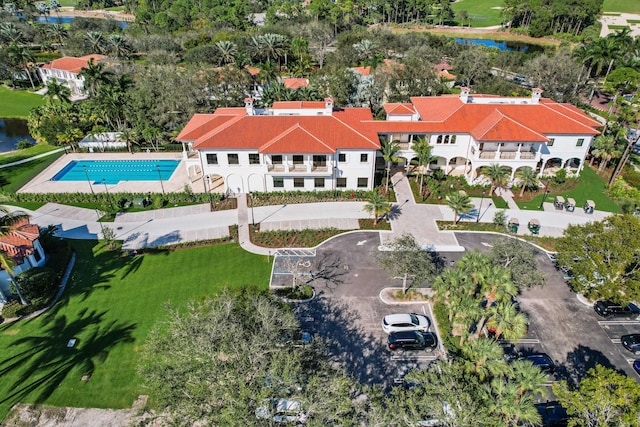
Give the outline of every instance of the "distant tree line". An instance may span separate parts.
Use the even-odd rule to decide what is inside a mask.
[[[504,0],[503,16],[511,28],[524,28],[528,34],[534,37],[540,37],[558,33],[568,33],[578,35],[587,27],[595,23],[602,9],[603,0]]]

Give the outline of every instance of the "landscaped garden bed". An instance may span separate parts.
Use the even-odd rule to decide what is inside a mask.
[[[345,231],[333,228],[296,230],[281,230],[260,232],[258,224],[251,227],[251,239],[253,243],[259,246],[272,248],[293,247],[314,247],[326,240]]]

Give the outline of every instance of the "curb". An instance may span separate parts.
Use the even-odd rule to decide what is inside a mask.
[[[594,301],[592,301],[585,297],[583,294],[579,293],[576,295],[577,300],[582,304],[589,307],[593,307],[594,303]]]
[[[402,288],[394,287],[387,287],[389,288],[384,288],[379,292],[379,297],[382,302],[387,305],[401,305],[420,304],[429,303],[430,301],[429,299],[425,300],[417,300],[401,301],[389,300],[384,297],[385,292],[392,290],[402,291]],[[415,289],[431,289],[429,288],[412,288]]]

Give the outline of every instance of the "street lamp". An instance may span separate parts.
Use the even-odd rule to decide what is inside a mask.
[[[544,193],[543,198],[539,207],[539,210],[543,209],[543,205],[545,201],[548,194],[549,194],[550,178],[547,182]]]
[[[485,194],[485,190],[483,190],[482,193],[480,205],[478,211],[476,222],[478,223],[480,218],[482,207],[483,201]]]
[[[211,180],[211,175],[207,175],[208,187],[208,193],[210,204],[212,203],[212,196],[211,191],[212,193]]]
[[[163,182],[160,169],[160,165],[156,165],[157,171],[159,176],[162,192],[163,196],[165,195],[164,186],[163,187]]]
[[[95,211],[97,216],[97,220],[100,225],[102,231],[103,237],[104,239],[104,226],[102,222],[100,221],[101,217],[99,210],[96,207]]]
[[[249,192],[250,198],[250,202],[252,221],[252,225],[255,226],[254,212],[253,201],[253,193],[251,192]]]
[[[87,179],[87,181],[89,185],[90,190],[93,196],[95,197],[95,194],[92,187],[91,181],[89,177],[86,165],[84,165],[82,166]]]
[[[110,194],[109,194],[107,185],[105,177],[104,179],[103,177],[102,182],[104,185],[108,203],[111,204]]]

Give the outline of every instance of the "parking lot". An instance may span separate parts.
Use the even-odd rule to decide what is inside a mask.
[[[424,313],[434,321],[428,304],[422,303],[387,305],[378,297],[383,288],[401,285],[400,279],[392,279],[378,266],[375,257],[380,242],[378,232],[360,232],[339,236],[322,245],[313,256],[304,259],[310,261],[314,276],[312,283],[317,295],[309,303],[296,303],[295,308],[304,330],[330,341],[329,350],[331,357],[363,383],[390,386],[400,380],[405,372],[414,367],[425,367],[438,356],[438,352],[429,353],[421,351],[394,353],[387,349],[386,342],[387,335],[382,331],[381,320],[385,315],[395,313]],[[530,317],[529,335],[517,343],[509,343],[518,351],[528,353],[547,352],[557,364],[555,379],[565,379],[574,383],[584,376],[589,368],[599,364],[622,371],[633,378],[640,379],[630,366],[635,356],[623,348],[619,341],[621,335],[640,332],[640,321],[607,320],[598,316],[591,307],[580,302],[568,286],[545,252],[539,250],[536,255],[539,269],[548,276],[546,285],[525,290],[518,298],[522,310]],[[456,233],[459,243],[469,250],[487,251],[496,235],[475,233]],[[463,254],[457,253],[442,253],[441,257],[447,266],[453,263]]]

